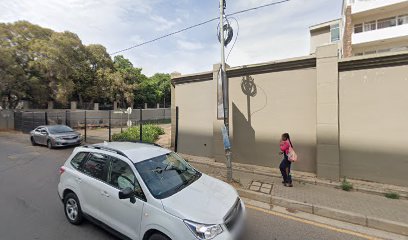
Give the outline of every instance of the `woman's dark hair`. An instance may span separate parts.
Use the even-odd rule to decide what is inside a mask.
[[[290,139],[290,137],[289,133],[285,133],[281,135],[283,136],[281,137],[283,137],[288,140],[292,148],[293,148],[293,145]]]

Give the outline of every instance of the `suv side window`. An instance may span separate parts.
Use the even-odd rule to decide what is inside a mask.
[[[88,158],[85,162],[82,167],[82,171],[86,174],[103,181],[106,181],[106,170],[105,172],[108,157],[106,155],[98,153],[90,153]]]
[[[140,186],[130,166],[125,162],[119,159],[112,157],[111,158],[108,176],[108,183],[114,187],[119,189],[122,190],[128,187],[135,190],[136,193],[140,193],[142,191]]]
[[[78,153],[73,157],[71,161],[71,165],[76,169],[82,168],[81,167],[88,154],[88,152],[80,152]]]

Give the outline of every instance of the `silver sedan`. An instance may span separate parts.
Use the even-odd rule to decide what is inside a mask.
[[[30,140],[33,145],[45,145],[49,148],[68,146],[79,145],[81,144],[81,134],[75,131],[71,128],[65,125],[47,125],[45,126],[40,126],[36,128],[30,132]]]

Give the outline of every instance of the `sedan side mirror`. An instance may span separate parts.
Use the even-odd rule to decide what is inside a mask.
[[[133,190],[129,187],[128,187],[120,191],[119,192],[119,199],[130,199],[131,204],[136,202],[135,194],[134,190]]]

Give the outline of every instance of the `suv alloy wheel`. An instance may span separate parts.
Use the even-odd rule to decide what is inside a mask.
[[[68,220],[71,224],[77,225],[81,224],[83,220],[83,216],[79,201],[77,197],[74,193],[69,193],[65,196],[64,200],[64,204],[65,214]]]

